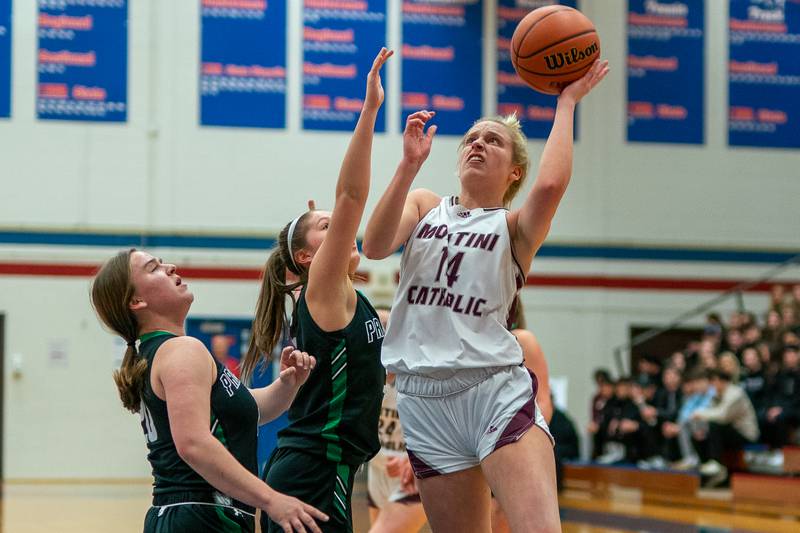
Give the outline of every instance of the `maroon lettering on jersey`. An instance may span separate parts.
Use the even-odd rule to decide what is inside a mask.
[[[430,239],[435,237],[440,238],[437,234],[441,228],[444,228],[445,234],[447,233],[447,225],[445,224],[438,226],[432,226],[426,223],[423,226],[418,233],[416,237],[418,239]]]
[[[487,303],[487,299],[449,292],[443,287],[431,287],[414,285],[410,286],[406,294],[406,302],[411,305],[422,305],[448,308],[457,313],[465,315],[479,317],[483,316],[483,306]]]
[[[426,223],[420,229],[416,235],[416,239],[422,239],[426,240],[435,239],[447,239],[448,245],[461,246],[469,248],[486,250],[490,252],[493,251],[500,237],[497,233],[479,233],[464,231],[450,233],[447,224],[433,225]]]

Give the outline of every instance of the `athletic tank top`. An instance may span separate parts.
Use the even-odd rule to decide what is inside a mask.
[[[456,197],[445,197],[439,204],[422,218],[407,241],[402,256],[399,285],[392,309],[382,354],[383,363],[388,372],[417,374],[437,379],[447,379],[460,370],[522,364],[523,357],[520,346],[508,328],[515,296],[522,286],[524,276],[513,255],[506,217],[508,211],[503,208],[478,208],[470,210],[458,204]]]
[[[314,356],[317,362],[307,381],[300,389],[288,412],[289,425],[278,434],[278,447],[301,449],[306,452],[324,457],[330,461],[358,466],[373,456],[380,448],[377,432],[385,375],[380,359],[380,355],[384,332],[375,310],[364,296],[358,291],[356,310],[350,323],[344,329],[326,333],[314,321],[307,306],[304,288],[300,295],[292,325],[292,332],[296,339],[297,348]]]
[[[214,495],[217,503],[231,505],[248,510],[249,506],[233,501],[228,497],[218,492],[179,456],[171,434],[166,402],[156,396],[151,386],[150,377],[154,358],[160,345],[176,335],[160,331],[143,335],[140,340],[139,354],[147,359],[148,367],[141,403],[140,416],[148,447],[148,460],[151,464],[154,481],[153,496],[181,492],[208,492]],[[257,450],[258,407],[252,395],[231,372],[215,360],[217,376],[211,390],[210,398],[211,416],[209,422],[210,431],[247,470],[257,476]]]

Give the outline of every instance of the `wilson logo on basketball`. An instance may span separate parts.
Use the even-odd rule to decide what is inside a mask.
[[[572,47],[567,53],[559,52],[543,56],[548,70],[557,70],[566,66],[570,66],[580,62],[590,57],[598,52],[599,48],[597,42],[593,42],[582,50]]]

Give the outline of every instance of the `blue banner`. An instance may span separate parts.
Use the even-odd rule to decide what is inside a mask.
[[[800,3],[796,0],[730,0],[729,39],[729,144],[735,146],[746,146],[796,148],[800,147]]]
[[[550,132],[555,115],[557,96],[540,93],[529,87],[516,73],[511,62],[510,45],[513,34],[520,20],[534,9],[545,6],[558,4],[576,8],[576,0],[499,0],[497,13],[498,27],[497,49],[498,55],[497,78],[497,111],[501,116],[515,113],[520,118],[525,135],[530,139],[546,139]]]
[[[37,58],[38,79],[37,98],[37,116],[42,119],[112,122],[125,122],[127,117],[128,9],[127,0],[38,0],[38,40],[39,46]]]
[[[462,135],[482,114],[482,2],[478,0],[453,0],[445,3],[435,0],[402,0],[402,21],[403,43],[401,52],[402,62],[402,83],[401,128],[405,126],[406,115],[421,109],[435,110],[437,114],[433,122],[438,125],[438,134]]]
[[[627,63],[627,138],[629,142],[652,142],[698,144],[704,144],[704,0],[684,0],[670,3],[647,0],[628,0],[627,31],[628,52]]]
[[[11,14],[11,0],[0,0],[0,118],[8,118],[11,114]]]
[[[305,0],[303,14],[303,128],[311,130],[353,131],[363,104],[367,74],[380,48],[386,45],[386,0]],[[385,131],[384,107],[380,108],[375,129],[379,132]],[[382,72],[383,83],[386,88],[386,68]]]
[[[200,125],[240,127],[284,128],[286,121],[286,0],[201,0]]]

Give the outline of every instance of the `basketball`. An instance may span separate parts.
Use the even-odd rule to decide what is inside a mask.
[[[518,24],[511,41],[511,60],[516,71],[523,80],[534,89],[545,94],[559,94],[565,86],[584,75],[594,62],[600,55],[600,41],[592,21],[579,11],[568,6],[554,5],[535,9],[523,18]]]

